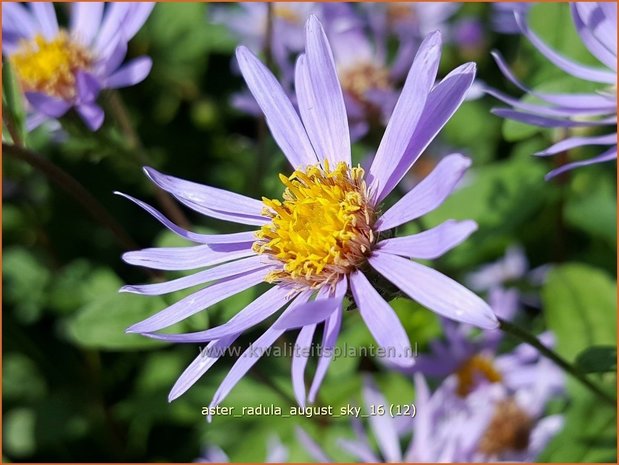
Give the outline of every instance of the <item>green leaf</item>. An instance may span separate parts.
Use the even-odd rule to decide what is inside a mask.
[[[79,310],[75,316],[68,320],[66,328],[68,337],[80,346],[89,348],[115,350],[143,349],[162,346],[163,342],[154,340],[137,334],[126,334],[125,329],[133,324],[146,318],[163,309],[166,305],[162,298],[120,293],[113,293],[100,296]]]
[[[575,399],[569,408],[565,416],[565,425],[563,429],[550,443],[546,449],[537,460],[541,462],[556,462],[591,463],[595,462],[616,463],[616,409],[601,406],[599,399],[587,393]]]
[[[592,174],[587,170],[580,172],[575,172],[568,197],[566,201],[564,211],[566,222],[571,226],[594,236],[604,239],[612,246],[616,248],[617,226],[616,181],[602,176],[595,169]]]
[[[10,409],[3,419],[3,444],[6,452],[16,457],[20,457],[27,456],[33,453],[36,447],[35,436],[36,414],[32,409],[24,408]]]
[[[14,306],[16,316],[22,323],[33,323],[39,319],[46,303],[47,290],[51,277],[49,270],[38,259],[34,254],[25,248],[13,247],[4,252],[3,261],[3,277],[6,281],[6,300]]]
[[[15,129],[23,142],[25,133],[25,123],[26,115],[23,100],[23,96],[20,87],[12,70],[9,60],[3,61],[2,78],[3,110],[9,111],[15,124]]]
[[[499,247],[503,248],[513,235],[521,229],[543,203],[547,187],[543,179],[545,168],[540,161],[530,156],[517,156],[509,160],[498,162],[471,170],[462,182],[462,187],[454,192],[439,208],[425,216],[423,220],[426,227],[435,226],[449,219],[462,220],[472,219],[478,223],[479,229],[466,241],[441,259],[453,267],[462,267],[476,262],[477,258],[489,255]],[[399,234],[410,234],[406,225]]]
[[[578,263],[571,263],[556,267],[550,271],[542,292],[546,321],[549,329],[553,331],[557,338],[557,352],[569,360],[573,360],[576,355],[587,348],[596,345],[616,345],[617,338],[616,329],[617,322],[616,281],[603,271],[587,265]]]
[[[575,364],[583,373],[597,373],[616,372],[617,368],[617,350],[616,346],[596,346],[586,349],[577,356]]]

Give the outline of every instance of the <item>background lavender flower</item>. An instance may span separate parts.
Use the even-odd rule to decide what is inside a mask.
[[[136,34],[148,17],[153,7],[154,3],[137,3],[111,4],[105,7],[103,2],[75,3],[71,6],[69,30],[59,27],[53,3],[41,2],[31,4],[27,7],[20,3],[3,3],[3,55],[10,61],[25,94],[30,110],[27,126],[31,130],[49,119],[60,118],[73,107],[91,130],[97,130],[104,121],[104,112],[96,103],[100,90],[131,86],[140,82],[149,74],[152,64],[151,59],[143,55],[123,65],[129,40]]]
[[[526,87],[514,76],[500,54],[495,53],[494,57],[503,74],[515,85],[530,95],[539,99],[542,103],[536,104],[519,101],[493,89],[488,89],[489,94],[512,106],[514,109],[497,109],[493,112],[500,116],[533,125],[548,128],[562,128],[566,130],[577,128],[601,128],[607,134],[583,137],[579,135],[567,138],[538,153],[539,156],[549,156],[577,148],[589,146],[607,146],[606,150],[601,154],[589,159],[571,162],[548,173],[546,180],[577,167],[614,160],[617,156],[616,111],[617,13],[615,4],[577,3],[570,6],[574,23],[581,40],[593,56],[603,65],[605,69],[587,66],[575,62],[559,54],[546,44],[530,29],[525,17],[515,14],[522,33],[536,48],[540,53],[561,70],[577,78],[605,85],[596,92],[587,94],[569,94],[537,92]]]

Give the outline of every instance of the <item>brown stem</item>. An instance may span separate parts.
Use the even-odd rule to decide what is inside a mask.
[[[109,91],[107,96],[109,108],[115,119],[120,129],[126,138],[131,149],[131,153],[136,157],[136,161],[141,165],[153,165],[152,161],[148,155],[137,133],[134,129],[130,118],[120,94],[116,91]],[[182,211],[168,193],[154,185],[154,193],[159,203],[170,219],[185,229],[190,229],[190,223]]]
[[[12,157],[24,161],[42,173],[71,196],[98,222],[108,229],[123,248],[129,250],[139,249],[137,244],[99,201],[78,181],[64,170],[57,166],[47,159],[27,149],[14,145],[2,143],[2,153]]]
[[[15,125],[15,121],[10,110],[3,105],[3,121],[6,126],[14,144],[17,146],[23,146],[23,142]]]

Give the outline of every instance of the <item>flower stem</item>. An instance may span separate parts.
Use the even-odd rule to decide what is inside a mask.
[[[603,401],[615,407],[617,402],[614,398],[588,379],[585,374],[578,369],[555,352],[546,346],[535,336],[516,325],[503,319],[499,318],[500,325],[500,329],[505,332],[536,348],[540,353],[552,361],[576,379]]]
[[[47,159],[30,150],[14,145],[2,143],[2,152],[8,156],[24,161],[42,173],[76,200],[94,219],[100,223],[110,231],[124,249],[131,250],[140,248],[137,244],[99,201],[78,181],[68,173]]]
[[[109,108],[115,119],[121,131],[126,138],[131,149],[131,153],[135,156],[137,162],[141,165],[154,165],[152,162],[131,122],[128,112],[120,95],[117,91],[109,91],[107,96],[108,100]],[[190,225],[189,221],[168,193],[154,185],[154,192],[157,200],[170,219],[185,229],[189,229]]]

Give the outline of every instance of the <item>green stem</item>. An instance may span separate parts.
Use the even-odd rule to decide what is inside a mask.
[[[76,200],[94,219],[100,223],[110,231],[124,249],[131,250],[140,248],[127,233],[124,229],[88,190],[78,181],[68,173],[47,159],[30,150],[14,145],[2,143],[2,153],[10,157],[24,161],[42,173]]]
[[[588,379],[585,374],[581,372],[573,365],[567,361],[555,352],[546,346],[535,336],[516,325],[503,319],[499,318],[500,325],[500,329],[509,334],[534,347],[543,355],[554,362],[557,365],[576,379],[602,400],[615,408],[617,402],[614,398]]]

